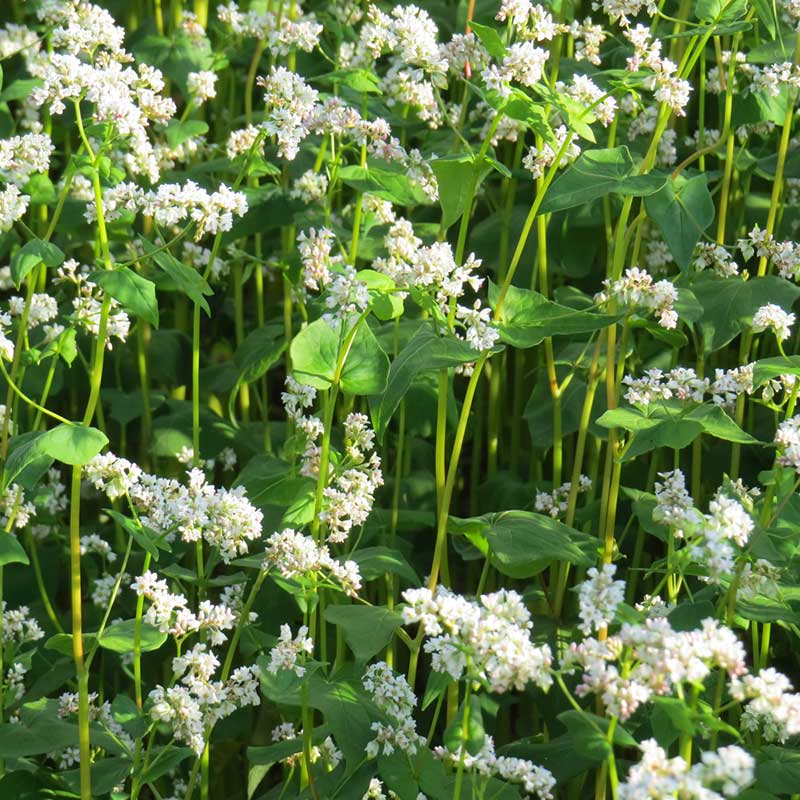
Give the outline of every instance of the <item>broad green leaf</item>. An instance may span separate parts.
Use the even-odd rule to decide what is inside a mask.
[[[397,205],[410,206],[421,204],[426,204],[430,202],[422,190],[410,182],[408,178],[404,173],[394,172],[376,167],[364,167],[356,165],[343,166],[339,171],[339,176],[343,183],[360,192],[372,194]]]
[[[42,452],[46,455],[65,464],[74,465],[86,464],[108,444],[108,437],[101,431],[92,427],[75,424],[62,423],[44,433],[38,441]]]
[[[100,636],[98,642],[101,647],[119,653],[134,653],[136,622],[135,618],[113,623],[106,628]],[[162,632],[155,626],[145,622],[141,622],[141,630],[140,643],[142,652],[147,652],[159,649],[167,639],[167,634]]]
[[[716,405],[701,405],[685,414],[685,418],[698,421],[703,426],[704,432],[722,440],[746,444],[760,444],[759,440],[742,430],[730,416],[720,407]]]
[[[688,179],[681,175],[674,179],[670,178],[660,190],[646,197],[644,202],[648,214],[658,226],[677,264],[684,270],[688,267],[695,247],[706,229],[714,219],[715,210],[704,173]]]
[[[0,566],[12,563],[20,563],[26,565],[30,563],[26,552],[13,533],[0,532]]]
[[[365,661],[384,649],[389,643],[395,631],[403,625],[401,615],[384,607],[379,607],[360,605],[328,605],[325,610],[325,619],[341,628],[346,642],[359,661]]]
[[[603,761],[611,751],[608,739],[609,720],[587,711],[580,712],[572,709],[558,714],[558,718],[566,727],[573,738],[576,753],[580,756],[595,761]],[[614,729],[613,738],[614,744],[625,747],[637,747],[638,743],[625,729],[618,725]]]
[[[422,324],[391,364],[385,389],[379,401],[371,406],[373,423],[378,437],[382,438],[388,424],[401,401],[410,388],[415,377],[423,372],[445,368],[474,361],[481,355],[471,348],[467,343],[452,336],[439,336],[430,324]]]
[[[540,209],[540,213],[550,213],[589,203],[612,192],[637,196],[645,196],[659,190],[665,183],[665,177],[655,175],[633,176],[634,165],[628,147],[622,146],[609,149],[593,149],[585,152],[553,182],[546,195]]]
[[[506,511],[463,520],[452,518],[451,531],[466,534],[470,539],[476,535],[485,538],[497,569],[508,576],[518,578],[530,577],[537,574],[554,561],[563,561],[582,566],[589,566],[596,561],[597,540],[591,536],[568,526],[548,516],[528,511]]]
[[[445,746],[452,752],[457,752],[462,746],[471,755],[478,755],[485,742],[486,732],[484,728],[480,698],[473,693],[469,698],[468,706],[462,703],[456,715],[444,732],[443,739]]]
[[[633,432],[648,430],[657,427],[661,422],[657,419],[646,416],[636,408],[622,408],[610,409],[600,416],[597,421],[598,425],[606,429],[619,428]]]
[[[210,308],[205,297],[212,295],[213,291],[207,282],[197,270],[185,265],[168,252],[163,250],[156,253],[151,245],[145,245],[146,251],[151,254],[154,261],[168,277],[176,290],[188,296],[190,300],[199,305],[210,316]]]
[[[568,335],[592,332],[606,327],[615,322],[617,317],[577,310],[548,300],[536,291],[510,286],[504,300],[497,326],[502,341],[518,348],[529,348],[540,344],[545,338],[558,335]],[[489,301],[492,308],[496,308],[500,290],[496,284],[491,283],[489,290]]]
[[[172,149],[177,148],[189,140],[208,133],[209,127],[207,123],[201,120],[190,119],[186,120],[171,119],[166,128],[166,136],[168,144]]]
[[[497,29],[471,21],[469,24],[470,28],[490,55],[501,63],[506,54],[506,48],[501,37],[500,33]]]
[[[156,780],[160,777],[171,772],[181,763],[187,759],[194,756],[194,751],[187,747],[180,747],[170,744],[158,750],[149,762],[147,767],[142,773],[141,778],[143,783],[148,783]]]
[[[159,312],[154,283],[127,267],[120,267],[115,269],[97,272],[92,275],[91,279],[103,288],[107,293],[121,304],[126,310],[158,327],[159,321]]]
[[[133,538],[155,561],[159,561],[159,550],[172,551],[171,546],[164,537],[149,527],[142,525],[139,521],[131,519],[112,509],[105,509],[106,513],[113,519],[126,531],[130,534]]]
[[[403,555],[397,550],[381,546],[357,549],[349,553],[347,557],[357,563],[363,580],[369,581],[387,574],[395,574],[404,579],[411,585],[419,585],[419,576]]]
[[[106,796],[116,787],[123,783],[131,773],[133,763],[127,756],[116,756],[98,759],[91,764],[91,782],[92,794],[97,797]],[[60,776],[71,789],[78,794],[80,790],[80,770],[77,768],[60,772]]]
[[[757,277],[745,280],[738,277],[720,278],[702,273],[693,283],[692,289],[704,310],[703,316],[697,324],[702,332],[704,350],[706,354],[717,351],[726,345],[736,336],[750,327],[753,315],[760,307],[769,303],[775,303],[790,312],[794,302],[800,294],[800,287],[784,279],[774,276]]]
[[[333,330],[324,319],[319,319],[302,329],[292,341],[290,352],[294,373],[298,380],[319,389],[327,389],[332,385],[336,377],[337,362],[345,339],[337,330]],[[358,395],[377,395],[385,390],[389,369],[389,360],[366,322],[361,322],[345,357],[340,379],[340,386],[343,391]]]
[[[775,8],[770,0],[751,0],[751,3],[759,19],[765,27],[770,35],[771,39],[776,39],[779,23],[775,12]]]
[[[777,378],[785,374],[800,376],[800,356],[794,355],[785,357],[781,356],[777,357],[762,359],[756,362],[753,369],[753,382],[754,388],[758,388],[770,379]]]
[[[313,81],[320,81],[327,80],[350,88],[361,93],[377,94],[378,95],[382,94],[377,76],[369,70],[357,68],[344,68],[321,74],[313,79]]]
[[[459,156],[434,159],[430,165],[437,179],[439,191],[439,200],[442,210],[442,223],[445,229],[457,222],[465,212],[470,213],[467,204],[474,198],[476,189],[491,168],[486,162],[476,163],[468,156]]]
[[[54,459],[45,453],[42,446],[42,440],[45,434],[38,432],[27,432],[11,438],[9,444],[9,452],[3,468],[1,489],[5,490],[10,484],[17,483],[27,489],[33,489],[41,477],[49,469]]]
[[[317,482],[312,478],[292,473],[290,465],[285,461],[266,455],[259,455],[252,458],[236,478],[234,486],[244,486],[249,500],[255,505],[261,508],[267,505],[286,507],[290,505],[306,490],[315,486]]]
[[[256,380],[266,373],[279,359],[285,348],[286,344],[282,335],[284,330],[275,326],[264,326],[251,332],[237,348],[234,356],[234,360],[239,370],[239,382],[248,383]]]
[[[62,265],[66,255],[56,246],[51,243],[39,239],[35,239],[28,242],[17,251],[12,258],[10,267],[12,280],[18,289],[27,275],[35,268],[44,263],[46,267],[56,267]]]
[[[419,794],[419,785],[416,778],[414,766],[411,759],[407,753],[399,749],[388,755],[380,753],[377,759],[377,764],[380,776],[387,786],[399,797],[417,798]]]
[[[756,766],[756,774],[759,785],[779,794],[793,795],[800,786],[800,749],[767,745],[760,749],[760,756]]]

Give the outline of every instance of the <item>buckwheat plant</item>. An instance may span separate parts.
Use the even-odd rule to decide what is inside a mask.
[[[795,0],[603,0],[564,3],[517,0],[421,3],[301,0],[12,0],[0,11],[0,797],[129,800],[370,800],[676,800],[775,800],[800,797],[800,619],[800,409],[798,101],[800,97],[800,4]]]

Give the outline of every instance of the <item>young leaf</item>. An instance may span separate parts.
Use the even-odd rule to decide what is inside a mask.
[[[0,532],[0,566],[12,563],[20,563],[27,566],[30,563],[27,554],[22,546],[17,539],[12,533]]]
[[[15,286],[19,288],[27,275],[42,262],[47,267],[56,267],[62,264],[66,255],[56,246],[51,243],[39,239],[35,239],[28,242],[17,251],[12,258],[10,267],[12,280]]]
[[[319,319],[304,328],[292,341],[290,349],[292,363],[297,379],[319,389],[328,389],[335,381],[340,348],[344,343],[344,336],[340,337],[339,330],[333,330],[324,319]],[[358,395],[377,395],[384,391],[389,371],[389,360],[366,322],[361,322],[345,357],[339,383],[343,391]]]
[[[120,267],[115,269],[97,272],[92,275],[91,279],[100,286],[129,312],[149,322],[157,329],[159,322],[159,312],[154,283],[127,267]]]
[[[473,694],[469,698],[469,702],[467,708],[462,704],[453,720],[444,732],[443,739],[446,746],[451,752],[456,752],[462,747],[471,755],[477,755],[484,745],[486,734],[483,723],[482,712],[480,698]]]
[[[670,178],[660,190],[645,198],[645,206],[648,214],[658,226],[677,264],[683,269],[688,268],[694,248],[708,226],[714,219],[715,209],[707,184],[706,174],[700,174],[688,179],[682,175],[675,179]]]
[[[377,607],[357,605],[328,605],[325,611],[325,619],[341,628],[346,642],[358,661],[365,661],[375,655],[387,646],[396,630],[402,625],[402,616],[384,607]]]
[[[135,641],[136,619],[130,619],[114,623],[105,628],[98,641],[100,647],[119,653],[133,653],[135,648]],[[161,647],[167,639],[167,634],[162,632],[155,626],[145,622],[140,622],[141,628],[140,644],[142,652],[154,651]]]
[[[70,465],[86,464],[108,444],[108,438],[103,432],[95,428],[81,425],[63,423],[45,432],[39,441],[40,451],[54,459]]]

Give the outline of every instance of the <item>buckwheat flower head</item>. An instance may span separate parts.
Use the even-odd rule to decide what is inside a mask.
[[[481,306],[481,301],[476,299],[472,308],[458,305],[456,309],[456,317],[465,328],[464,338],[473,349],[483,352],[492,348],[501,336],[492,323],[492,313],[490,308]]]
[[[792,468],[800,474],[800,415],[797,415],[779,424],[774,440],[779,452],[777,461],[780,465]]]
[[[586,17],[582,22],[576,20],[571,23],[569,31],[574,40],[575,48],[575,60],[579,62],[584,60],[597,66],[601,64],[600,53],[600,47],[604,42],[606,38],[602,25],[595,24],[590,17]]]
[[[535,646],[530,640],[531,621],[529,612],[516,592],[503,590],[481,597],[479,602],[471,601],[440,586],[434,594],[427,588],[405,590],[402,597],[408,604],[403,611],[404,624],[421,623],[425,635],[430,636],[423,649],[432,655],[433,670],[449,673],[455,681],[464,676],[482,683],[492,691],[500,693],[513,689],[523,690],[530,681],[546,690],[553,682],[550,674],[551,654],[548,646]]]
[[[0,140],[0,178],[21,188],[33,174],[47,172],[50,165],[50,158],[55,148],[49,136],[42,133],[31,133]]]
[[[21,194],[20,190],[15,185],[11,184],[0,192],[0,233],[4,233],[10,230],[14,223],[18,220],[26,213],[30,200],[30,196]]]
[[[299,151],[299,145],[310,132],[309,127],[318,101],[318,92],[307,85],[301,76],[282,67],[273,67],[269,75],[265,78],[259,80],[259,85],[266,89],[264,94],[266,117],[264,128],[269,134],[275,137],[278,143],[278,154],[290,161],[294,159]]]
[[[556,519],[567,511],[568,504],[568,500],[572,487],[572,483],[568,481],[555,488],[550,492],[536,491],[534,507],[537,512],[544,513]],[[580,475],[577,492],[581,493],[589,491],[592,485],[591,479],[585,475]]]
[[[187,89],[192,98],[193,105],[199,106],[209,99],[216,97],[216,90],[217,74],[211,71],[200,71],[196,72],[189,72],[187,76]]]
[[[328,180],[326,176],[311,169],[306,171],[298,178],[294,182],[289,194],[291,198],[298,199],[307,204],[321,200],[325,197],[328,187]]]
[[[744,730],[758,732],[768,741],[784,742],[790,737],[800,733],[800,694],[792,692],[792,684],[785,675],[770,667],[763,669],[756,675],[747,674],[740,678],[735,676],[730,681],[729,690],[732,697],[739,702],[747,701],[741,721]]]
[[[271,536],[267,540],[264,564],[265,569],[275,569],[285,578],[302,578],[315,577],[330,580],[334,585],[338,585],[348,595],[355,596],[361,585],[361,576],[356,562],[348,560],[343,562],[333,557],[326,545],[316,543],[312,537],[300,533],[292,529],[286,529]]]
[[[94,485],[96,489],[105,493],[111,501],[129,493],[137,483],[143,473],[140,467],[134,463],[108,452],[104,454],[99,454],[83,467],[83,476]]]
[[[776,304],[771,303],[760,307],[754,314],[752,322],[752,331],[756,333],[769,329],[771,329],[779,343],[782,342],[790,336],[791,332],[791,327],[794,323],[796,318],[793,313],[788,313]]]
[[[532,12],[532,5],[530,0],[502,0],[499,11],[497,13],[495,19],[504,22],[509,20],[516,26],[522,27],[526,24]]]
[[[691,496],[686,488],[685,477],[681,470],[677,469],[669,472],[658,473],[662,481],[656,481],[655,486],[656,505],[653,511],[653,520],[673,529],[676,538],[683,538],[686,534],[686,530],[691,531],[703,522],[703,516],[695,507]]]
[[[2,601],[0,605],[0,614],[2,618],[2,643],[4,647],[10,646],[14,649],[18,649],[24,644],[37,641],[44,637],[44,632],[35,618],[31,615],[30,610],[27,606],[21,606],[15,609],[11,609],[6,602]]]
[[[593,567],[588,570],[588,577],[579,587],[579,613],[581,620],[580,628],[585,635],[607,627],[613,621],[616,608],[624,600],[625,582],[620,580],[612,580],[616,570],[616,564],[603,564],[600,570]]]
[[[332,255],[332,250],[335,243],[335,235],[331,229],[323,227],[318,230],[312,227],[307,231],[301,231],[297,237],[297,245],[304,271],[304,283],[307,288],[316,291],[323,289],[332,281],[331,266],[342,264],[342,257],[338,255]]]
[[[660,326],[672,330],[677,326],[678,317],[673,306],[677,298],[677,290],[669,280],[654,282],[649,274],[635,266],[626,270],[623,277],[614,281],[607,279],[603,282],[604,290],[595,297],[597,303],[606,303],[613,299],[620,305],[635,308],[641,307],[652,311],[658,317]]]
[[[288,624],[282,624],[278,642],[270,651],[270,662],[267,668],[269,672],[276,673],[280,670],[293,670],[298,677],[302,677],[306,671],[303,665],[306,656],[313,654],[313,640],[307,636],[308,632],[307,626],[301,626],[294,638]]]
[[[371,727],[376,737],[366,747],[366,754],[372,758],[381,753],[389,756],[396,749],[410,756],[414,755],[419,747],[425,740],[417,732],[413,714],[417,699],[403,675],[395,674],[385,662],[377,662],[369,667],[363,677],[362,682],[378,709],[389,718],[389,723],[373,722]]]

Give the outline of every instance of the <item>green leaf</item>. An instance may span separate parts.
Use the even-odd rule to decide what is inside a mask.
[[[442,223],[445,230],[460,219],[464,212],[468,210],[467,205],[474,196],[478,187],[491,168],[486,162],[476,163],[468,156],[457,156],[440,158],[433,160],[430,165],[437,179],[439,191],[439,200],[442,210]]]
[[[628,147],[622,146],[609,149],[594,149],[585,152],[555,180],[549,189],[540,208],[542,214],[551,213],[586,204],[613,192],[637,196],[644,196],[658,191],[664,184],[666,178],[656,175],[632,176],[634,166]]]
[[[51,243],[39,239],[35,239],[28,242],[17,251],[12,258],[10,267],[12,280],[18,289],[27,275],[35,268],[44,263],[46,267],[56,267],[62,265],[66,255],[56,246]]]
[[[69,465],[80,465],[88,463],[95,456],[108,444],[108,438],[103,432],[95,428],[76,424],[69,424],[63,423],[45,432],[40,438],[38,446],[45,455]]]
[[[472,538],[476,535],[483,537],[487,543],[497,569],[504,574],[516,578],[530,577],[537,574],[554,561],[563,561],[582,566],[589,566],[596,561],[597,540],[591,536],[568,526],[548,516],[528,511],[505,511],[462,520],[451,518],[450,530]]]
[[[700,174],[688,179],[681,174],[676,179],[670,178],[660,190],[645,198],[645,206],[648,214],[658,226],[677,264],[684,270],[688,267],[695,247],[706,229],[714,219],[715,209],[707,184],[706,174]]]
[[[0,532],[0,566],[12,563],[20,563],[26,565],[30,563],[27,554],[22,546],[14,535],[10,533]]]
[[[790,312],[794,302],[800,294],[800,287],[784,279],[774,276],[755,277],[745,281],[738,277],[722,278],[701,273],[693,283],[692,289],[705,312],[698,324],[702,332],[704,350],[706,354],[717,351],[726,345],[736,336],[750,327],[753,315],[762,305],[774,303]]]
[[[166,130],[166,136],[169,146],[174,149],[191,139],[208,133],[209,127],[207,123],[201,120],[185,120],[171,119],[168,124]]]
[[[360,192],[372,194],[397,205],[410,206],[430,203],[427,197],[421,189],[410,182],[409,178],[404,173],[394,172],[376,167],[364,167],[356,165],[351,165],[340,168],[339,176],[343,183]]]
[[[113,519],[126,531],[130,534],[133,538],[155,561],[159,561],[159,550],[172,551],[171,546],[162,535],[137,521],[131,519],[112,509],[105,509],[106,513]]]
[[[781,356],[777,357],[762,359],[755,363],[753,371],[753,382],[754,388],[758,388],[769,380],[785,374],[800,376],[800,356],[793,355],[785,357]]]
[[[380,546],[357,549],[349,553],[348,558],[357,563],[363,580],[369,581],[387,574],[395,574],[404,579],[411,585],[418,585],[420,581],[416,572],[403,555],[397,550]]]
[[[800,749],[768,745],[761,748],[759,760],[756,767],[756,773],[758,784],[780,794],[794,794],[800,786]]]
[[[340,332],[332,330],[325,320],[319,319],[300,331],[292,341],[290,349],[293,370],[297,379],[318,389],[328,389],[336,378],[337,361],[340,354]],[[340,378],[340,386],[343,391],[358,395],[377,395],[385,390],[389,369],[389,360],[366,322],[361,322],[346,355]]]
[[[445,746],[452,752],[458,751],[462,746],[471,755],[477,755],[484,745],[486,734],[483,723],[482,712],[480,698],[473,694],[469,698],[468,707],[463,702],[453,720],[444,732],[443,739]]]
[[[701,405],[685,414],[685,418],[698,421],[703,426],[704,432],[722,440],[744,444],[760,444],[759,440],[742,430],[730,416],[720,407],[716,405]]]
[[[129,312],[151,323],[154,327],[158,327],[159,321],[159,312],[154,283],[127,267],[120,267],[115,269],[93,273],[90,277]]]
[[[165,250],[155,252],[153,246],[145,243],[145,249],[151,256],[156,263],[170,279],[176,290],[184,294],[201,307],[210,316],[210,308],[205,297],[213,295],[213,291],[207,282],[197,270],[185,265]]]
[[[371,407],[373,423],[378,437],[382,438],[388,424],[404,396],[410,388],[415,377],[423,372],[445,368],[474,361],[481,355],[471,348],[467,343],[452,336],[439,336],[430,324],[422,324],[391,364],[385,389],[379,401]]]
[[[282,327],[272,326],[264,326],[251,332],[237,348],[233,358],[239,370],[239,382],[248,383],[256,380],[265,374],[278,360],[285,349],[286,343],[282,336],[283,332]]]
[[[776,40],[779,23],[775,13],[774,7],[770,0],[751,0],[751,3],[759,19],[765,27],[770,35],[771,39]]]
[[[469,27],[475,34],[489,54],[501,63],[507,52],[499,31],[497,29],[471,21]]]
[[[346,642],[359,661],[365,661],[375,655],[387,646],[396,630],[402,626],[402,619],[401,615],[384,607],[357,605],[328,605],[325,610],[325,619],[341,628]]]
[[[170,744],[157,751],[155,755],[150,761],[147,767],[142,773],[141,777],[142,783],[149,783],[156,780],[164,775],[173,771],[177,766],[188,758],[193,757],[195,754],[191,748],[185,747],[180,747]]]
[[[586,711],[580,712],[572,709],[561,713],[557,717],[566,727],[573,738],[576,753],[585,758],[595,761],[603,761],[611,751],[608,736],[609,720]],[[614,744],[626,747],[638,747],[637,741],[621,726],[617,725],[614,730],[613,737]]]
[[[110,624],[100,636],[98,642],[101,647],[119,653],[134,653],[136,622],[135,618]],[[147,652],[159,649],[167,639],[167,634],[162,632],[155,626],[145,622],[141,622],[141,630],[140,643],[142,652]]]
[[[361,93],[377,94],[378,95],[382,94],[378,79],[375,74],[365,69],[355,68],[343,68],[316,76],[312,81],[318,81],[327,80],[350,88]]]
[[[42,446],[42,440],[45,434],[37,432],[26,432],[10,439],[8,456],[3,467],[2,483],[0,487],[3,491],[13,483],[18,483],[26,489],[33,489],[41,477],[52,464],[53,458],[44,453]]]
[[[535,291],[509,286],[497,325],[501,340],[518,348],[529,348],[538,345],[546,338],[558,335],[570,335],[590,332],[605,328],[616,321],[618,317],[577,310],[551,301]],[[496,284],[490,282],[489,293],[489,300],[491,308],[496,308],[500,290]]]

